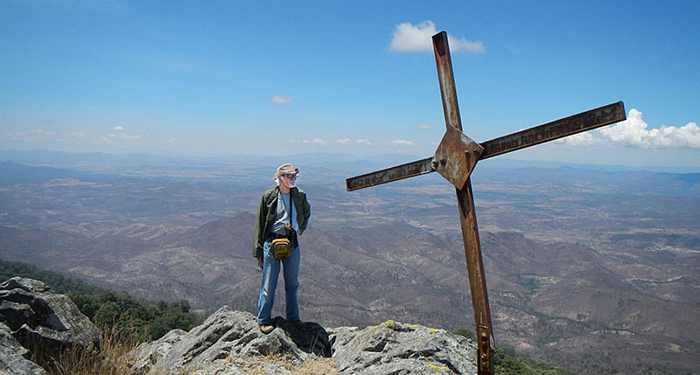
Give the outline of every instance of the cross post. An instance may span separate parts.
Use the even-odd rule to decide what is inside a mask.
[[[477,370],[479,375],[493,375],[493,331],[473,196],[470,176],[478,161],[531,146],[625,120],[624,103],[618,102],[614,103],[481,143],[477,143],[463,133],[447,35],[444,31],[433,36],[433,44],[446,126],[446,132],[434,155],[420,160],[346,179],[347,190],[351,191],[433,172],[437,172],[455,186],[466,261],[466,265],[476,327],[477,359]]]
[[[476,327],[477,359],[478,374],[493,374],[493,352],[491,343],[492,333],[492,324],[479,238],[478,228],[470,178],[467,178],[466,182],[462,188],[455,187],[458,202],[460,223],[463,237],[464,249]],[[434,51],[446,125],[448,132],[452,128],[462,131],[462,127],[447,35],[444,31],[433,36]]]

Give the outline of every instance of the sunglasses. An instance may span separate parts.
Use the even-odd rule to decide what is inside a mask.
[[[297,175],[293,173],[285,173],[280,175],[283,176],[288,179],[292,179],[290,180],[296,179]]]

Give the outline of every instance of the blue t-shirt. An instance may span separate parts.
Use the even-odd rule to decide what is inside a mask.
[[[291,198],[289,193],[285,193],[279,192],[277,199],[276,219],[272,226],[272,232],[283,235],[287,234],[284,228],[286,224],[290,224],[290,217],[289,213],[291,205]],[[294,208],[292,213],[291,224],[294,229],[298,234],[299,228],[297,220],[297,215],[296,208]]]

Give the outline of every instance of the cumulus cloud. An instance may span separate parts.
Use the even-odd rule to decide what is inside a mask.
[[[389,47],[391,51],[400,52],[421,52],[432,51],[432,36],[438,32],[436,26],[432,21],[428,20],[414,25],[409,22],[400,23],[395,28],[391,42]],[[481,41],[472,41],[461,38],[456,38],[448,36],[451,51],[454,52],[480,53],[484,53],[486,49],[484,45]]]
[[[352,142],[352,139],[348,138],[341,138],[336,140],[336,143],[343,144],[348,144]]]
[[[116,126],[112,129],[115,131],[125,131],[126,129],[122,126]]]
[[[599,129],[599,133],[605,138],[614,143],[653,148],[677,147],[700,148],[700,128],[695,122],[690,122],[685,125],[680,127],[670,126],[663,126],[659,128],[648,129],[648,124],[644,121],[642,112],[632,108],[629,112],[627,120],[621,123],[608,128]]]
[[[582,133],[559,140],[558,142],[575,145],[588,145],[606,142],[616,144],[646,148],[700,148],[700,127],[694,122],[690,122],[683,126],[663,126],[659,128],[649,128],[643,117],[643,113],[634,108],[629,111],[626,120],[615,125],[599,129],[592,132]]]
[[[358,144],[370,145],[373,143],[370,140],[366,139],[362,138],[364,139],[356,139],[355,143],[356,142]]]
[[[569,136],[555,141],[555,142],[560,143],[568,144],[576,146],[583,146],[596,144],[601,143],[600,137],[594,136],[593,132],[583,132],[585,133],[580,133]]]
[[[415,145],[415,142],[410,140],[401,139],[397,139],[391,141],[392,144],[401,145],[411,146]]]
[[[282,105],[291,103],[292,99],[290,96],[289,96],[276,95],[271,97],[271,100],[273,104]]]

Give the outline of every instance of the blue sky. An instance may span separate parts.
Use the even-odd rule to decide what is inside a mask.
[[[0,148],[176,154],[232,154],[332,152],[362,155],[404,153],[408,156],[429,156],[442,136],[444,125],[432,50],[422,48],[421,36],[443,29],[453,38],[453,62],[465,133],[478,142],[622,99],[632,119],[614,129],[510,154],[509,158],[610,164],[700,166],[700,63],[700,2],[611,2],[607,1],[467,2],[290,2],[254,1],[236,2],[4,0],[0,10]]]

